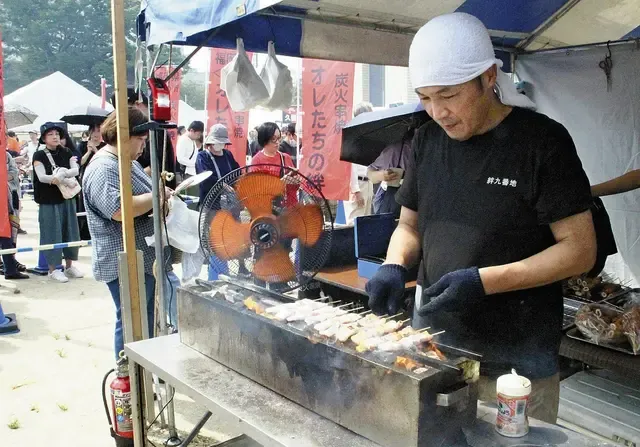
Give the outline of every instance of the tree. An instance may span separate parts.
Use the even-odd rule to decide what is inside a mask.
[[[113,84],[113,72],[112,43],[110,2],[103,0],[3,0],[0,16],[3,26],[3,32],[5,59],[5,94],[56,71],[60,71],[96,94],[100,94],[100,76],[106,77],[108,84]],[[135,21],[139,8],[139,0],[125,0],[125,8],[128,74],[129,83],[133,83],[133,72],[136,34]]]

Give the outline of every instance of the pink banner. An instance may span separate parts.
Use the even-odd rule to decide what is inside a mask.
[[[222,68],[230,62],[236,54],[236,50],[211,48],[210,71],[210,80],[208,88],[207,101],[207,120],[206,127],[207,133],[213,125],[219,123],[226,126],[229,134],[229,138],[232,143],[229,149],[240,166],[245,166],[246,162],[249,112],[235,112],[231,108],[225,92],[220,87],[220,72]],[[252,54],[248,54],[250,59]]]
[[[309,177],[328,200],[348,200],[349,194],[350,164],[340,160],[342,128],[352,118],[354,63],[309,59],[303,59],[302,88],[303,132],[302,161],[299,165],[301,173]]]

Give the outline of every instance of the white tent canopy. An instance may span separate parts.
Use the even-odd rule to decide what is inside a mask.
[[[205,122],[205,116],[206,112],[203,110],[197,110],[192,107],[184,101],[180,99],[179,104],[179,112],[178,117],[179,125],[184,125],[182,126],[188,127],[191,122],[196,121],[200,121]]]
[[[58,120],[74,107],[89,105],[101,107],[101,98],[60,72],[55,72],[15,91],[4,98],[5,104],[26,107],[36,113],[38,117],[33,124],[10,129],[19,132],[27,131],[31,129],[37,129],[39,125],[47,121],[54,121]],[[87,126],[69,126],[70,131],[82,130]],[[108,110],[113,108],[107,105]]]

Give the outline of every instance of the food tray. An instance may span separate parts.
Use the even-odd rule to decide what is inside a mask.
[[[598,346],[613,350],[627,354],[633,356],[640,355],[640,353],[636,354],[635,355],[631,347],[628,343],[622,344],[614,344],[603,342],[597,343],[586,337],[578,330],[578,328],[574,327],[566,332],[566,335],[570,338],[592,344]]]
[[[579,308],[587,302],[584,301],[565,297],[563,300],[564,309],[563,307],[563,326],[562,330],[565,331],[575,326],[575,317]]]
[[[615,294],[613,294],[609,297],[603,300],[602,302],[606,303],[622,308],[627,304],[632,293],[636,294],[640,294],[640,288],[636,288],[634,289],[626,289],[619,292]]]

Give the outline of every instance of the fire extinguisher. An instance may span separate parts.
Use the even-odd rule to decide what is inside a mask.
[[[105,376],[102,383],[102,394],[105,410],[110,426],[111,436],[116,440],[116,447],[133,447],[134,443],[133,440],[134,435],[133,430],[132,411],[131,392],[129,374],[129,366],[127,358],[122,350],[116,364],[116,368],[109,371]],[[109,411],[106,395],[106,382],[109,376],[112,372],[116,372],[116,378],[111,382],[109,386],[111,401],[111,411]]]

